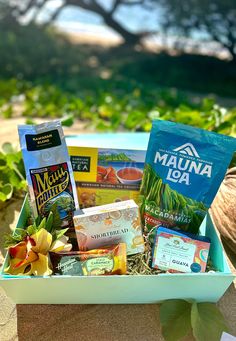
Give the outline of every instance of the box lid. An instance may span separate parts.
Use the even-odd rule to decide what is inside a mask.
[[[136,133],[127,133],[108,133],[88,134],[74,135],[70,136],[66,136],[66,140],[67,146],[91,147],[96,148],[106,148],[108,147],[112,149],[120,149],[143,150],[147,150],[148,143],[149,139],[149,133],[144,133],[140,132]]]

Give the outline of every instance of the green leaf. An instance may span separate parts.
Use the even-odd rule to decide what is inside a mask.
[[[36,227],[39,226],[42,220],[41,216],[39,214],[35,219],[35,225]]]
[[[31,216],[31,209],[28,195],[27,194],[27,198],[25,202],[25,209],[26,215],[27,217]]]
[[[40,223],[37,228],[38,231],[43,228],[44,230],[46,226],[46,217],[44,217]]]
[[[199,341],[213,340],[216,341],[220,340],[222,335],[223,331],[228,332],[228,328],[225,321],[223,316],[215,304],[211,303],[195,303],[195,301],[192,305],[191,315],[191,319],[193,334],[196,340]]]
[[[162,333],[166,341],[173,341],[178,340],[188,334],[191,330],[191,303],[184,300],[172,299],[174,300],[167,300],[162,303],[160,310],[160,320],[162,327]]]
[[[7,172],[7,174],[6,174],[8,178],[10,184],[11,183],[15,188],[19,188],[21,185],[20,186],[21,182],[21,180],[20,179],[14,170],[10,169],[8,169]]]
[[[14,169],[18,166],[17,165],[21,160],[22,156],[21,152],[13,152],[15,153],[10,153],[6,154],[7,165],[12,169]]]
[[[27,235],[27,231],[23,228],[16,228],[14,231],[14,237],[21,238],[21,240]]]
[[[207,97],[203,99],[202,104],[204,110],[207,111],[213,109],[215,104],[215,100],[216,99]]]
[[[4,248],[7,248],[16,244],[20,242],[22,240],[18,237],[13,235],[5,235],[4,237],[3,235],[4,243]]]
[[[13,186],[10,184],[6,184],[2,186],[0,186],[0,201],[4,201],[8,200],[12,197],[13,191]]]
[[[4,169],[6,167],[7,163],[5,154],[0,151],[0,169]]]
[[[45,227],[48,232],[51,232],[53,224],[53,213],[51,210],[47,218],[46,222]]]
[[[29,236],[33,235],[34,234],[37,232],[37,229],[35,225],[29,225],[27,228],[27,232]]]
[[[125,122],[125,127],[129,129],[133,129],[136,130],[140,125],[145,118],[145,114],[142,112],[136,111],[132,111],[128,116]]]
[[[31,125],[35,125],[36,123],[33,119],[29,118],[27,118],[25,122],[25,124]]]
[[[65,117],[61,119],[61,122],[62,126],[71,127],[74,123],[74,115],[69,115],[65,116]]]
[[[55,229],[52,233],[51,231],[52,239],[52,244],[56,239],[57,241],[57,237]]]
[[[9,106],[4,110],[1,111],[3,117],[7,119],[11,118],[13,114],[13,109],[11,105],[7,105]]]
[[[24,229],[20,228],[16,228],[13,234],[5,234],[3,238],[4,238],[4,247],[7,248],[16,244],[22,241],[25,237],[27,235],[27,231]]]
[[[7,199],[5,194],[0,191],[0,202],[5,202]]]
[[[2,146],[2,151],[6,154],[10,154],[15,152],[15,151],[11,143],[7,142],[5,142]]]
[[[1,192],[5,194],[7,199],[10,199],[13,193],[13,186],[10,184],[6,184],[0,188]]]
[[[68,228],[60,230],[58,230],[54,231],[56,232],[56,239],[58,239],[64,235],[68,230]]]

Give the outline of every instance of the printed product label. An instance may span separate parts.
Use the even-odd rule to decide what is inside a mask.
[[[194,244],[186,243],[179,238],[174,237],[172,238],[158,237],[158,244],[156,249],[155,260],[154,266],[155,264],[159,268],[165,270],[171,269],[183,272],[191,272],[191,264],[193,263],[196,247]]]
[[[28,151],[34,151],[41,150],[61,145],[61,141],[59,133],[57,129],[38,134],[26,134],[25,136],[27,148]]]
[[[30,174],[33,186],[33,190],[35,195],[38,213],[42,215],[46,215],[50,210],[51,205],[56,202],[61,218],[68,212],[74,209],[74,203],[73,198],[72,187],[69,174],[68,166],[66,162],[61,164],[35,169],[30,169]]]
[[[83,275],[83,272],[81,264],[79,258],[77,259],[76,257],[72,256],[71,257],[67,256],[68,257],[62,257],[60,261],[57,266],[57,269],[60,274],[65,275],[69,275],[73,276],[78,275]]]
[[[168,270],[174,272],[204,272],[206,268],[210,244],[209,238],[201,236],[195,237],[187,235],[180,231],[174,231],[165,227],[161,226],[156,230],[156,237],[153,255],[153,260],[152,267],[157,268],[164,270]]]
[[[208,160],[202,159],[193,144],[189,143],[185,143],[185,144],[171,150],[162,149],[162,148],[157,149],[154,158],[154,164],[161,177],[175,189],[184,194],[188,194],[188,189],[182,185],[189,186],[197,186],[199,182],[199,177],[201,177],[201,182],[208,183],[211,177],[212,173],[213,162],[209,162]]]
[[[116,209],[109,211],[92,212],[88,209],[88,214],[74,216],[74,222],[78,244],[80,250],[89,250],[98,248],[104,246],[115,244],[122,242],[126,243],[127,249],[127,255],[143,252],[145,247],[142,232],[141,223],[138,208],[135,204],[136,207],[130,208],[121,208],[120,210]],[[115,203],[116,206],[121,204]]]
[[[90,162],[91,158],[86,156],[71,156],[70,158],[72,166],[73,171],[76,172],[90,172]]]
[[[107,257],[100,257],[98,258],[90,259],[85,262],[86,269],[88,273],[93,274],[103,274],[108,273],[112,271],[114,265],[114,261],[113,258]]]
[[[109,149],[101,148],[75,147],[69,146],[68,148],[72,164],[80,205],[83,208],[102,205],[109,203],[133,199],[138,203],[138,196],[143,173],[144,164],[146,152],[141,150]]]
[[[83,261],[81,261],[79,257],[73,256],[65,256],[67,257],[62,257],[61,259],[56,267],[56,272],[57,274],[74,276],[93,275],[100,275],[112,272],[114,265],[114,259],[108,256],[101,257],[96,257],[92,259],[88,259]]]

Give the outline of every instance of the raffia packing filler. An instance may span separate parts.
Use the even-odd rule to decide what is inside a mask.
[[[81,210],[83,214],[74,215],[74,223],[79,249],[80,250],[89,250],[113,244],[124,242],[127,246],[127,255],[144,252],[145,247],[144,244],[144,240],[142,234],[141,220],[138,205],[132,200],[115,203]]]

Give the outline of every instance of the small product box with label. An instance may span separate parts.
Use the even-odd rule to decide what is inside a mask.
[[[168,229],[164,227],[158,227],[156,234],[156,239],[154,247],[153,260],[152,267],[171,272],[205,272],[208,256],[210,245],[210,239],[206,237],[200,236],[193,236],[189,234],[184,234],[180,232]]]
[[[110,148],[90,147],[88,142],[86,146],[79,145],[75,146],[76,142],[72,139],[69,139],[71,145],[68,146],[71,161],[74,174],[80,207],[84,208],[103,205],[126,200],[132,199],[138,203],[139,195],[139,191],[142,179],[146,150],[146,144],[144,143],[144,150],[127,148],[118,149],[110,147],[110,143],[106,143],[104,144]]]
[[[141,220],[138,205],[132,200],[129,200],[121,202],[81,210],[85,214],[74,215],[74,223],[78,242],[79,250],[89,250],[112,244],[117,244],[121,242],[126,243],[127,247],[127,254],[129,255],[144,252],[144,240],[142,235]]]

